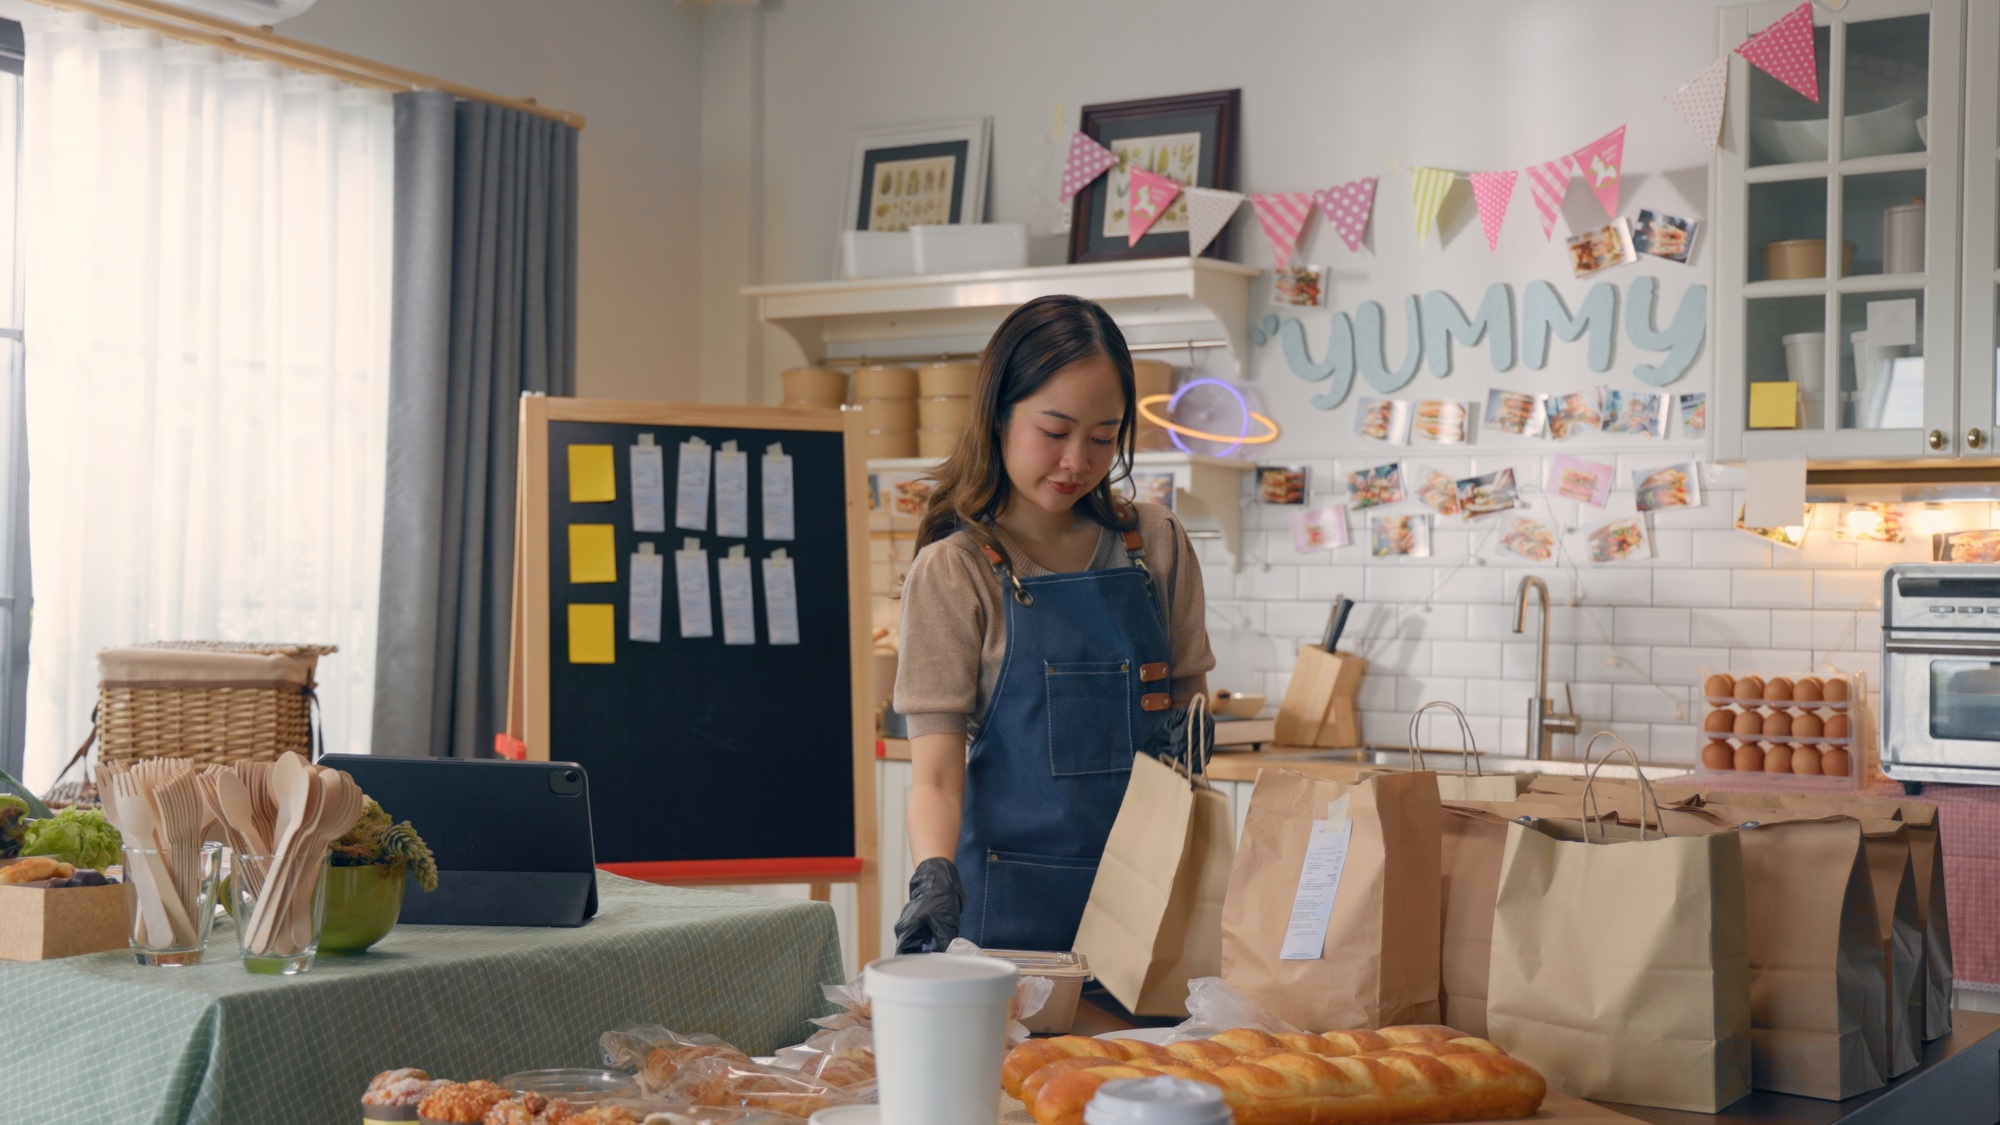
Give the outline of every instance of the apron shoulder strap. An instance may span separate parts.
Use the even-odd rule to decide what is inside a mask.
[[[1031,606],[1034,600],[1032,595],[1023,587],[996,538],[988,528],[981,524],[967,523],[965,527],[979,548],[993,572],[1001,581],[1003,590],[1009,590],[1016,601],[1023,606]]]

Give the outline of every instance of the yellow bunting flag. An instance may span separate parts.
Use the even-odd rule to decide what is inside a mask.
[[[1412,197],[1418,244],[1422,245],[1429,236],[1443,202],[1453,183],[1456,174],[1448,170],[1424,167],[1411,169],[1412,181]]]

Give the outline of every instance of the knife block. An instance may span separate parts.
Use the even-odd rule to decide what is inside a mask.
[[[1310,644],[1302,647],[1276,719],[1274,742],[1283,745],[1348,748],[1361,745],[1356,696],[1368,662],[1353,655],[1329,652]]]

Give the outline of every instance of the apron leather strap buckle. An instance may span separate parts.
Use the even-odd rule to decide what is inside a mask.
[[[1151,692],[1143,695],[1141,699],[1141,707],[1144,712],[1156,712],[1163,711],[1169,708],[1171,704],[1171,694],[1164,692]]]
[[[1154,683],[1167,679],[1169,672],[1168,664],[1162,662],[1141,664],[1139,678],[1142,683]]]

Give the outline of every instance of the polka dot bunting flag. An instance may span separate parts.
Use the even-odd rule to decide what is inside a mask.
[[[1189,256],[1199,256],[1232,219],[1244,198],[1243,193],[1198,187],[1188,187],[1181,190],[1187,206],[1189,230]]]
[[[1135,246],[1181,192],[1180,185],[1167,177],[1134,166],[1130,171],[1128,199],[1128,246]]]
[[[1514,171],[1498,172],[1477,172],[1469,175],[1485,236],[1491,252],[1497,251],[1497,240],[1518,174]]]
[[[1071,142],[1059,197],[1060,202],[1067,204],[1084,188],[1116,163],[1116,157],[1110,150],[1079,131],[1072,133]]]
[[[1720,58],[1715,60],[1677,90],[1663,96],[1712,151],[1716,147],[1719,137],[1719,129],[1724,110],[1727,81],[1728,59]]]
[[[1360,251],[1369,224],[1377,181],[1373,176],[1319,190],[1313,193],[1313,199],[1327,222],[1332,225],[1350,251]]]
[[[1754,65],[1816,103],[1820,101],[1811,0],[1807,0],[1771,26],[1736,47],[1735,52]]]

